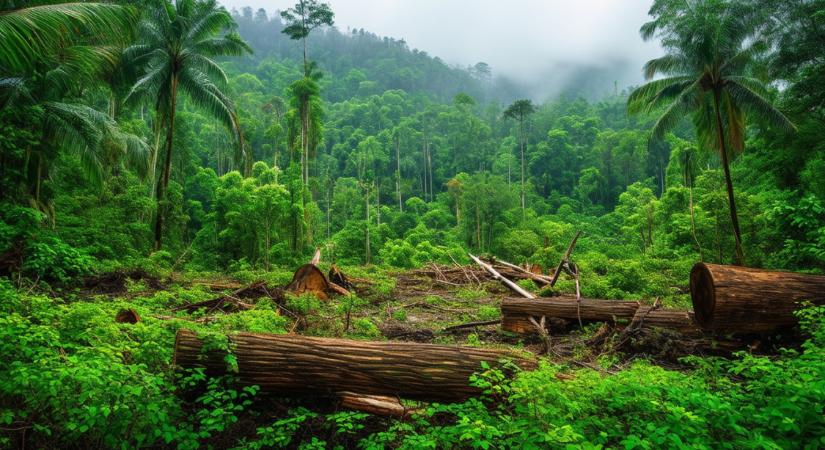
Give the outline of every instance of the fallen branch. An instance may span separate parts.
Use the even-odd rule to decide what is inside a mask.
[[[468,254],[477,264],[483,268],[493,276],[493,278],[499,280],[511,289],[522,296],[529,299],[536,299],[535,295],[525,290],[510,280],[504,277],[490,265],[484,262],[477,257],[471,254]]]
[[[459,329],[472,328],[482,326],[492,325],[501,323],[500,318],[495,320],[472,322],[456,325],[450,326],[443,329],[442,332],[454,331]]]
[[[577,240],[581,234],[581,231],[578,231],[572,240],[553,274],[552,278],[550,282],[550,286],[553,287],[555,284],[561,272],[563,266],[568,263],[570,255],[575,247]]]

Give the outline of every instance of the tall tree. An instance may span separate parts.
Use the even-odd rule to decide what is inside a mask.
[[[536,109],[531,100],[527,99],[517,100],[506,109],[503,114],[505,118],[516,120],[519,126],[520,165],[521,179],[520,199],[523,217],[525,214],[526,203],[525,200],[525,149],[526,141],[525,124],[526,120],[531,114],[535,113]]]
[[[307,56],[307,39],[312,30],[323,25],[332,26],[334,22],[334,14],[328,4],[324,3],[320,3],[316,0],[299,0],[294,7],[281,12],[281,17],[287,21],[287,26],[281,31],[294,40],[301,40],[303,45],[303,60],[304,76],[308,78],[310,71]]]
[[[156,191],[157,210],[154,231],[154,249],[160,249],[162,244],[163,223],[165,212],[164,203],[171,170],[176,113],[179,92],[184,92],[194,104],[205,109],[222,121],[234,135],[238,146],[236,161],[242,160],[244,148],[239,122],[232,103],[223,91],[227,83],[227,76],[213,58],[223,56],[239,56],[252,50],[233,29],[236,24],[225,9],[217,5],[215,0],[178,0],[173,3],[164,1],[162,5],[150,10],[141,25],[141,34],[137,43],[125,52],[126,64],[136,64],[143,68],[143,73],[133,86],[130,95],[147,98],[154,104],[157,123],[166,128],[165,160]]]
[[[660,36],[667,54],[647,62],[644,69],[646,78],[650,80],[659,75],[664,77],[649,82],[633,92],[628,99],[629,113],[651,112],[663,108],[652,130],[652,137],[659,140],[685,116],[691,116],[701,147],[715,150],[719,154],[724,173],[735,244],[735,263],[744,264],[744,254],[730,171],[730,158],[744,149],[746,115],[786,129],[793,129],[793,124],[767,100],[767,90],[765,82],[753,76],[754,59],[767,50],[767,45],[756,36],[757,28],[752,15],[736,3],[723,0],[695,0],[687,1],[657,0],[650,10],[653,20],[642,26],[641,33],[645,40]]]

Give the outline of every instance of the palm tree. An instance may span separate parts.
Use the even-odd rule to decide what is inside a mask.
[[[767,45],[756,36],[757,27],[740,5],[722,0],[691,0],[675,2],[671,0],[656,0],[649,13],[657,17],[642,27],[641,34],[646,40],[656,36],[660,37],[667,54],[647,62],[644,68],[645,76],[650,81],[633,92],[628,99],[629,113],[646,113],[663,108],[652,130],[652,139],[660,139],[684,117],[690,115],[700,144],[703,148],[715,150],[719,154],[724,172],[735,243],[735,263],[744,264],[744,255],[729,165],[730,157],[744,149],[745,119],[749,115],[759,120],[787,129],[794,129],[790,121],[767,100],[767,88],[763,81],[752,76],[754,59],[767,50]]]
[[[156,197],[157,205],[154,249],[161,249],[164,214],[163,206],[170,176],[175,126],[175,117],[179,92],[184,92],[194,104],[207,110],[225,124],[231,131],[237,143],[236,161],[240,160],[244,152],[243,139],[238,119],[232,103],[223,91],[227,83],[227,76],[213,58],[221,56],[239,56],[252,50],[233,29],[235,24],[229,13],[214,0],[178,0],[150,10],[147,19],[142,22],[140,28],[141,34],[137,43],[125,51],[126,64],[135,64],[143,68],[142,75],[135,83],[129,95],[150,99],[156,109],[156,133],[164,126],[166,132],[165,143],[166,151],[162,174],[157,183]],[[156,148],[150,169],[154,179],[155,164],[159,148]],[[250,166],[248,159],[246,167]]]
[[[138,170],[145,161],[146,146],[138,137],[122,131],[111,117],[83,103],[83,86],[99,85],[102,72],[113,71],[119,56],[119,48],[131,39],[138,14],[133,8],[104,3],[73,3],[40,1],[23,8],[0,7],[0,112],[3,120],[19,130],[18,135],[27,133],[34,138],[25,142],[18,172],[25,187],[25,196],[29,198],[34,207],[47,212],[51,210],[43,193],[42,185],[60,151],[69,151],[78,157],[85,174],[94,185],[103,181],[105,170],[125,155]]]

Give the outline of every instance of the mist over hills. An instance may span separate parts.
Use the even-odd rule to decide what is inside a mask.
[[[325,87],[325,96],[329,101],[336,102],[355,96],[374,94],[394,89],[401,89],[413,94],[421,94],[440,101],[450,101],[457,93],[464,92],[483,102],[492,101],[507,104],[518,98],[528,98],[540,103],[562,97],[571,98],[580,96],[589,100],[597,100],[621,91],[638,80],[633,74],[635,69],[630,58],[613,58],[598,64],[578,62],[573,60],[548,62],[541,71],[520,77],[513,77],[499,73],[496,68],[481,62],[466,67],[449,63],[426,51],[410,47],[405,40],[382,36],[363,29],[341,30],[335,26],[311,34],[308,40],[310,59],[316,62],[329,79]],[[254,55],[232,63],[249,72],[267,57],[299,63],[303,48],[281,32],[284,26],[280,18],[273,12],[244,8],[231,11],[238,24],[241,36],[249,42],[255,51]]]

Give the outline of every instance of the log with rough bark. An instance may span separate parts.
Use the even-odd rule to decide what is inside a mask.
[[[534,332],[534,327],[529,320],[530,316],[538,318],[543,317],[570,320],[581,320],[586,322],[597,321],[606,321],[610,322],[624,319],[628,320],[632,318],[639,307],[639,303],[635,301],[582,299],[578,302],[574,296],[558,296],[560,297],[542,298],[528,300],[517,298],[509,298],[503,299],[501,304],[502,324],[502,330],[520,333],[530,333]]]
[[[797,321],[794,312],[800,308],[800,303],[806,301],[816,304],[825,304],[825,276],[820,276],[786,272],[771,271],[734,266],[698,263],[691,269],[690,280],[690,290],[697,323],[704,329],[728,332],[768,332],[795,325]]]
[[[242,384],[260,386],[261,390],[274,395],[330,397],[341,391],[350,391],[365,395],[378,395],[428,401],[459,401],[479,393],[478,389],[469,385],[469,377],[481,369],[483,361],[494,367],[500,359],[508,358],[524,369],[533,369],[536,362],[511,351],[491,349],[399,342],[376,342],[284,335],[239,333],[228,337],[238,366],[237,376]],[[208,351],[203,355],[203,343],[192,331],[180,329],[176,338],[173,364],[183,368],[205,367],[208,373],[221,374],[226,371],[225,354],[217,350]]]
[[[498,280],[505,284],[508,287],[523,297],[530,299],[534,299],[535,295],[525,290],[510,280],[503,276],[491,266],[472,254],[468,254],[473,261],[490,273],[493,278]]]

